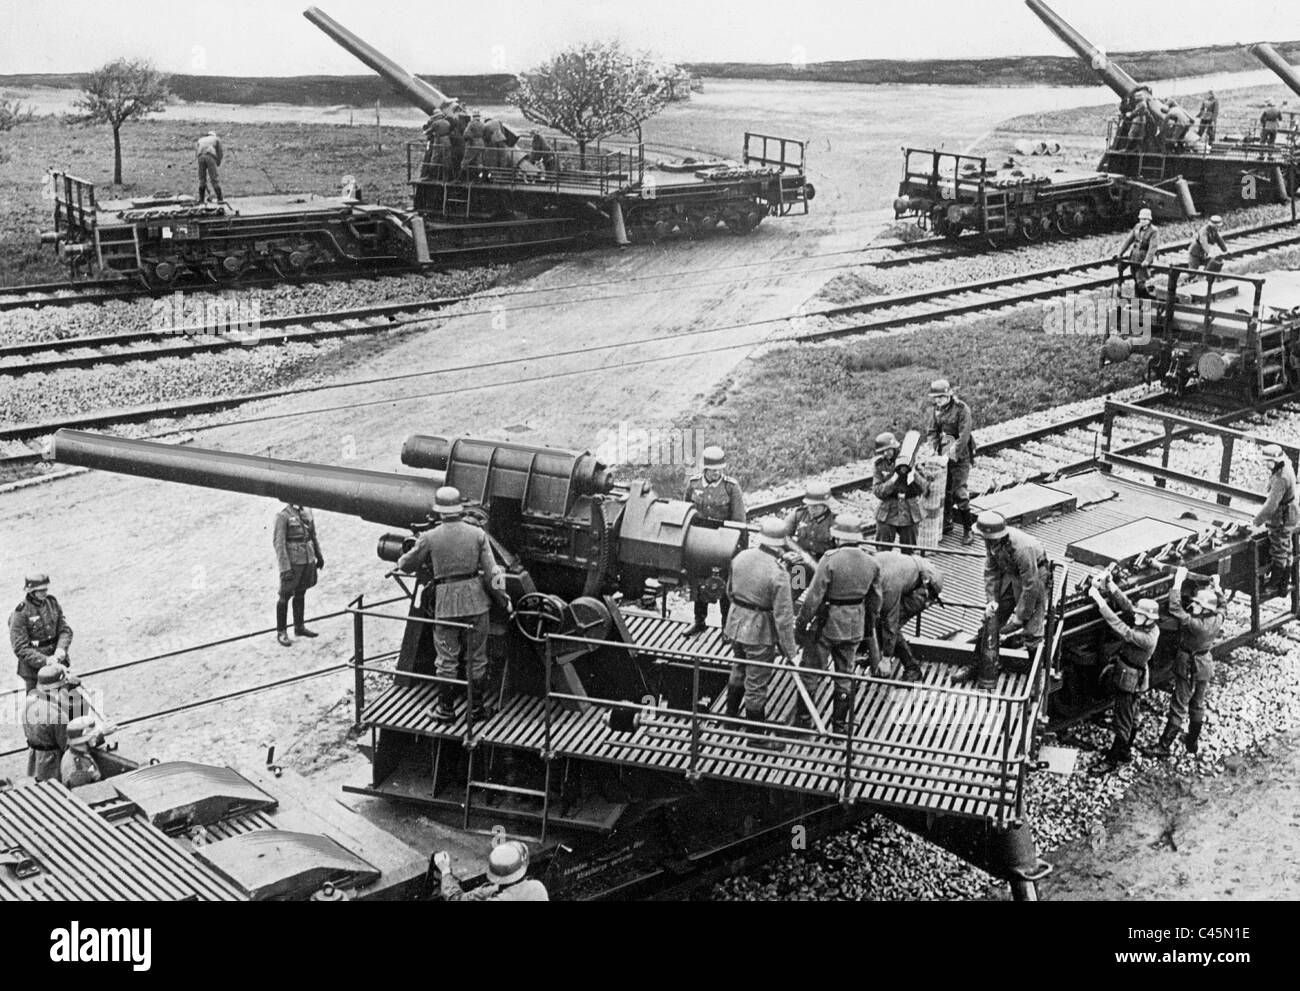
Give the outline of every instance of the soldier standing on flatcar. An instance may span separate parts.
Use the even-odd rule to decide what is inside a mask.
[[[33,574],[26,577],[24,583],[25,597],[10,616],[9,627],[11,646],[18,660],[17,674],[23,680],[26,692],[30,692],[36,687],[39,670],[52,660],[65,666],[70,666],[69,651],[73,633],[56,598],[48,594],[50,579],[46,574]]]
[[[23,717],[24,731],[29,750],[27,773],[37,782],[60,779],[62,756],[68,745],[68,729],[70,721],[79,714],[79,699],[74,698],[72,691],[81,682],[58,663],[48,663],[39,670],[37,687],[26,696]]]
[[[448,178],[448,170],[451,152],[451,138],[452,124],[443,111],[435,110],[425,127],[428,143],[425,161],[426,168],[422,178],[440,180]]]
[[[94,717],[81,716],[71,720],[67,726],[67,747],[62,756],[60,764],[60,780],[70,789],[102,780],[102,773],[91,751],[102,743],[104,738]]]
[[[475,111],[464,130],[465,148],[463,163],[463,171],[466,179],[471,182],[482,180],[483,174],[485,152],[484,125],[480,112]]]
[[[1171,145],[1183,145],[1195,122],[1190,113],[1178,104],[1174,98],[1169,98],[1168,103],[1168,111],[1165,121],[1166,134]]]
[[[1293,535],[1300,524],[1300,499],[1297,495],[1297,481],[1295,472],[1284,450],[1278,445],[1267,445],[1261,453],[1271,469],[1266,501],[1254,520],[1254,525],[1267,527],[1270,563],[1271,567],[1265,590],[1273,596],[1283,596],[1289,589],[1293,562],[1292,553]]]
[[[508,141],[503,124],[494,118],[488,118],[484,121],[485,163],[490,178],[493,170],[503,169],[509,166]]]
[[[881,656],[903,661],[902,680],[921,681],[923,677],[922,669],[912,653],[903,631],[907,623],[921,614],[930,604],[940,601],[944,582],[943,575],[928,558],[892,551],[876,555],[881,575],[881,602],[878,631]]]
[[[836,522],[830,506],[831,491],[829,483],[821,481],[811,481],[806,486],[803,504],[788,515],[784,522],[788,546],[809,556],[814,563],[836,544],[831,534]]]
[[[733,559],[728,580],[728,594],[731,604],[724,631],[726,636],[739,650],[743,658],[732,665],[727,688],[726,716],[739,717],[742,701],[746,720],[766,723],[766,705],[774,668],[745,663],[751,661],[774,663],[777,649],[790,661],[798,655],[794,632],[794,609],[789,575],[781,562],[782,550],[785,546],[785,528],[779,520],[769,520],[763,524],[759,546],[743,550]],[[781,750],[785,746],[779,740],[758,740],[751,745],[764,749]]]
[[[1119,250],[1117,259],[1131,263],[1136,297],[1151,298],[1151,293],[1147,286],[1150,275],[1150,268],[1157,260],[1159,242],[1158,229],[1152,224],[1153,214],[1149,208],[1140,209],[1138,223],[1130,233]]]
[[[1205,695],[1214,672],[1212,648],[1223,624],[1225,602],[1216,575],[1212,584],[1197,591],[1187,609],[1182,604],[1182,587],[1189,573],[1184,566],[1177,570],[1168,601],[1169,613],[1179,622],[1178,645],[1173,671],[1174,684],[1165,728],[1157,745],[1145,751],[1150,756],[1165,758],[1170,756],[1172,746],[1185,722],[1189,724],[1185,744],[1189,754],[1197,753],[1204,720]]]
[[[934,410],[930,433],[935,452],[948,459],[944,514],[946,531],[955,524],[960,523],[962,530],[962,543],[969,546],[973,541],[971,530],[972,519],[969,507],[968,479],[977,449],[972,435],[973,417],[969,406],[956,397],[949,381],[942,379],[931,382],[930,395]]]
[[[219,180],[218,169],[224,158],[223,146],[215,131],[210,130],[196,141],[196,158],[198,167],[199,187],[198,201],[203,204],[207,199],[207,186],[210,181],[218,203],[225,203]]]
[[[313,517],[310,510],[283,500],[284,504],[276,516],[273,528],[273,541],[280,577],[279,593],[276,606],[277,640],[281,646],[293,646],[287,632],[287,616],[289,603],[292,599],[295,636],[314,639],[319,635],[305,626],[305,593],[317,583],[318,573],[324,566]]]
[[[918,525],[923,517],[919,498],[926,492],[926,482],[910,465],[897,463],[900,446],[895,434],[887,432],[877,436],[875,443],[876,456],[873,468],[873,492],[879,501],[877,509],[875,538],[878,543],[891,544],[896,540],[905,546],[903,554],[911,554],[918,537]]]
[[[861,547],[863,521],[849,513],[835,518],[831,534],[835,545],[822,556],[801,605],[798,624],[810,642],[802,655],[801,666],[824,671],[832,660],[836,674],[853,674],[859,644],[868,640],[873,672],[878,670],[880,652],[875,633],[881,605],[881,571],[876,558]],[[854,694],[852,681],[835,679],[833,693],[832,728],[835,733],[844,733]],[[796,702],[792,725],[809,729],[813,723],[801,700]],[[820,679],[807,675],[801,675],[809,696],[815,698]]]
[[[1118,765],[1129,762],[1132,756],[1132,746],[1138,727],[1140,695],[1149,689],[1149,663],[1157,646],[1159,635],[1159,604],[1152,599],[1141,599],[1135,605],[1114,583],[1107,572],[1100,588],[1094,583],[1089,584],[1089,595],[1096,604],[1105,622],[1122,642],[1117,658],[1103,673],[1103,680],[1110,680],[1115,693],[1113,712],[1113,741],[1102,762],[1095,767],[1093,773],[1102,774],[1114,771]],[[1133,625],[1126,624],[1115,609],[1133,614]]]
[[[1278,132],[1282,118],[1282,111],[1277,108],[1273,100],[1269,99],[1261,116],[1261,144],[1275,146]]]
[[[1219,110],[1219,102],[1215,93],[1211,90],[1201,103],[1198,113],[1199,128],[1202,139],[1209,143],[1215,142],[1217,121]]]
[[[493,598],[508,612],[513,607],[505,591],[504,574],[495,562],[485,531],[465,520],[460,491],[446,485],[435,492],[435,514],[441,519],[438,525],[422,534],[414,547],[400,558],[398,566],[402,572],[415,573],[427,562],[433,571],[434,619],[466,624],[469,630],[437,625],[432,634],[436,652],[436,674],[441,678],[455,679],[462,647],[466,657],[467,679],[473,683],[474,719],[483,719],[490,715],[487,704],[489,613]],[[455,720],[453,685],[440,684],[434,718],[445,722]]]
[[[726,466],[724,451],[718,446],[709,446],[702,453],[702,474],[688,479],[684,500],[694,504],[700,516],[707,520],[746,523],[746,514],[742,492],[737,480],[723,473]],[[695,624],[684,636],[695,636],[705,632],[708,606],[703,590],[698,586],[693,587]],[[725,627],[729,608],[729,599],[724,591],[719,598],[722,622]]]
[[[1211,260],[1211,246],[1216,247],[1222,252],[1227,252],[1227,246],[1219,231],[1223,221],[1221,216],[1215,214],[1198,231],[1189,248],[1188,267],[1194,269],[1203,269],[1217,272],[1222,269],[1222,261],[1216,258]]]

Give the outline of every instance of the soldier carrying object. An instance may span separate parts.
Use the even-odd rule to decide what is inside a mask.
[[[1296,474],[1284,450],[1278,445],[1269,445],[1263,448],[1262,455],[1271,468],[1266,501],[1254,519],[1254,525],[1267,527],[1270,567],[1266,591],[1273,596],[1284,596],[1289,589],[1293,562],[1292,553],[1293,535],[1300,524],[1300,498],[1297,494]]]
[[[962,527],[962,543],[967,546],[974,542],[971,532],[972,516],[969,507],[968,479],[977,449],[972,433],[973,420],[970,408],[965,402],[957,398],[948,379],[932,381],[929,392],[934,409],[930,433],[935,452],[948,458],[945,500],[945,532],[951,525],[959,523]]]
[[[1222,217],[1214,214],[1198,231],[1189,248],[1188,267],[1194,269],[1203,269],[1216,272],[1222,270],[1222,259],[1211,256],[1211,246],[1218,248],[1220,252],[1227,252],[1227,246],[1219,231],[1223,223]]]
[[[37,688],[27,695],[23,715],[24,731],[29,750],[27,773],[38,781],[59,780],[62,755],[68,745],[69,724],[84,705],[79,695],[73,696],[73,689],[81,682],[58,663],[48,663],[39,670]]]
[[[902,553],[911,554],[918,537],[918,525],[922,519],[920,499],[928,489],[927,481],[910,465],[897,463],[900,446],[895,434],[887,432],[876,437],[873,492],[879,501],[876,513],[876,542],[892,545],[896,540],[905,546]]]
[[[48,594],[50,580],[47,574],[31,574],[24,581],[25,597],[10,616],[9,626],[11,646],[18,660],[17,674],[23,680],[26,692],[31,692],[37,685],[37,676],[42,667],[51,661],[70,667],[69,648],[73,637],[73,633],[56,598]]]
[[[1270,146],[1275,145],[1278,131],[1282,118],[1282,111],[1277,108],[1273,100],[1269,99],[1264,110],[1261,115],[1261,143]]]
[[[218,169],[224,158],[223,146],[215,131],[210,130],[196,141],[196,157],[198,169],[199,185],[198,202],[203,203],[207,201],[207,186],[210,181],[218,203],[225,203],[219,180]]]
[[[414,573],[427,563],[433,574],[434,619],[468,625],[469,630],[435,624],[432,634],[436,652],[436,675],[455,680],[462,646],[466,657],[467,679],[472,682],[475,721],[490,716],[487,701],[489,610],[494,599],[509,613],[513,607],[505,591],[504,573],[496,564],[485,531],[465,520],[460,491],[446,485],[436,491],[434,511],[441,522],[421,535],[415,546],[398,560],[399,571]],[[453,690],[458,686],[439,684],[434,719],[445,722],[455,720]]]
[[[67,726],[67,748],[62,756],[60,764],[60,778],[69,789],[100,781],[103,776],[91,750],[103,743],[104,737],[95,718],[90,716],[81,716],[71,720]]]
[[[1089,582],[1089,594],[1107,624],[1122,642],[1117,657],[1103,673],[1103,681],[1109,680],[1115,693],[1113,716],[1114,737],[1111,746],[1100,763],[1094,767],[1093,773],[1102,774],[1114,771],[1117,766],[1131,760],[1133,743],[1138,727],[1140,695],[1149,688],[1149,662],[1155,651],[1159,636],[1159,604],[1151,599],[1140,599],[1136,605],[1117,587],[1107,571],[1099,587],[1097,582]],[[1131,626],[1118,616],[1116,610],[1133,613],[1133,622]]]
[[[859,643],[868,640],[873,672],[878,674],[880,653],[875,634],[881,603],[881,575],[876,559],[862,547],[862,521],[849,513],[835,518],[831,532],[835,545],[820,559],[812,581],[803,598],[798,620],[799,629],[807,632],[808,645],[801,658],[801,667],[825,670],[832,659],[836,674],[847,675],[853,673]],[[834,679],[832,728],[835,733],[844,733],[854,696],[853,683],[847,679]],[[794,711],[793,726],[808,728],[813,724],[800,699]],[[815,699],[821,679],[802,673],[803,681],[810,697]]]
[[[806,486],[803,504],[788,515],[784,523],[788,546],[808,554],[815,563],[836,544],[831,532],[836,523],[830,504],[831,494],[830,484],[822,481],[811,481]]]
[[[323,570],[324,562],[317,536],[313,516],[310,510],[284,500],[284,504],[275,517],[273,532],[273,541],[280,577],[279,593],[276,606],[277,638],[280,645],[287,647],[293,645],[287,634],[288,603],[292,600],[295,636],[312,639],[319,635],[305,627],[305,592],[316,585],[319,571]]]
[[[1202,139],[1209,143],[1215,142],[1217,121],[1219,110],[1219,100],[1212,89],[1203,100],[1198,111],[1198,120],[1200,132]]]
[[[468,892],[464,891],[451,870],[450,856],[445,850],[435,854],[434,863],[441,875],[441,894],[446,901],[549,901],[548,893],[542,881],[526,878],[529,856],[527,845],[519,841],[505,841],[493,847],[488,858],[487,883]]]
[[[732,665],[727,688],[726,716],[739,717],[743,700],[745,718],[758,723],[766,723],[766,704],[774,668],[745,663],[752,660],[768,665],[774,662],[777,649],[790,661],[796,657],[793,602],[789,575],[780,562],[785,542],[785,527],[779,520],[769,520],[763,524],[759,546],[743,550],[733,559],[727,585],[731,606],[725,625],[724,636],[738,648],[742,659]],[[753,745],[765,749],[782,750],[785,744],[770,739],[757,741]]]
[[[724,450],[712,445],[702,452],[702,474],[689,478],[683,499],[694,504],[701,518],[712,521],[745,523],[747,519],[741,488],[735,479],[723,473],[726,466]],[[705,591],[698,585],[692,587],[695,624],[684,636],[697,636],[707,629],[706,623],[708,604]],[[725,627],[729,608],[729,599],[724,591],[719,598],[722,622]]]
[[[1138,223],[1130,233],[1118,252],[1117,259],[1131,263],[1136,297],[1151,298],[1151,293],[1147,286],[1150,275],[1150,268],[1157,260],[1157,250],[1159,245],[1158,230],[1152,223],[1153,215],[1149,208],[1142,208],[1139,213]]]
[[[1169,613],[1179,622],[1177,651],[1173,668],[1174,682],[1165,728],[1156,746],[1147,750],[1148,756],[1164,758],[1171,756],[1171,748],[1186,720],[1188,724],[1188,731],[1184,741],[1189,754],[1197,753],[1204,720],[1205,695],[1214,672],[1212,648],[1224,621],[1224,599],[1216,575],[1211,584],[1197,591],[1186,609],[1182,602],[1182,587],[1189,573],[1184,566],[1177,570],[1168,600]]]
[[[902,678],[907,681],[920,681],[923,677],[922,669],[912,653],[903,631],[907,623],[921,614],[930,604],[941,601],[944,580],[942,574],[928,558],[891,551],[876,556],[881,576],[881,603],[878,629],[880,650],[883,657],[901,660],[904,666]]]

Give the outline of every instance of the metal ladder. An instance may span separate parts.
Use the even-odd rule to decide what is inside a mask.
[[[1263,398],[1287,391],[1291,386],[1288,375],[1286,339],[1285,330],[1281,327],[1269,327],[1260,329],[1257,333],[1257,355],[1256,370],[1258,395]]]
[[[453,216],[453,208],[464,207],[464,212],[460,215],[468,219],[470,214],[472,195],[472,187],[467,184],[462,186],[446,183],[443,187],[444,191],[443,214],[447,216]],[[463,198],[459,195],[463,190]]]
[[[475,747],[470,747],[467,751],[466,784],[463,805],[463,828],[468,832],[473,808],[473,794],[476,790],[502,794],[538,798],[542,799],[542,810],[540,814],[540,833],[539,842],[545,843],[549,818],[552,764],[550,759],[545,760],[545,781],[543,789],[532,789],[500,784],[490,781],[474,779]]]
[[[1009,220],[1008,215],[1007,194],[1003,191],[989,192],[986,197],[984,215],[987,235],[1007,233]]]

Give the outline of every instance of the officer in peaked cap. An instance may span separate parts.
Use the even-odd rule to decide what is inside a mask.
[[[503,841],[493,847],[489,855],[485,884],[466,893],[452,872],[449,853],[442,851],[435,855],[434,862],[441,874],[441,892],[446,901],[549,901],[547,890],[540,880],[526,878],[529,861],[528,848],[522,841]]]
[[[831,532],[836,520],[831,507],[831,489],[829,483],[822,481],[812,481],[807,484],[801,506],[792,511],[785,519],[785,529],[788,545],[808,555],[814,562],[835,545]]]
[[[307,591],[316,585],[319,571],[325,567],[311,509],[285,501],[274,520],[273,531],[273,542],[280,578],[276,612],[278,642],[283,646],[291,646],[292,642],[287,635],[287,618],[290,600],[292,604],[295,637],[314,638],[319,635],[305,626],[305,596]]]
[[[1104,774],[1131,760],[1132,746],[1138,727],[1140,695],[1149,688],[1149,662],[1156,649],[1160,632],[1158,624],[1160,611],[1157,601],[1144,598],[1134,604],[1106,573],[1100,585],[1093,581],[1089,586],[1089,595],[1096,604],[1103,619],[1121,642],[1116,660],[1103,672],[1103,681],[1109,684],[1115,694],[1113,714],[1114,739],[1103,759],[1094,769],[1094,773]],[[1132,625],[1126,623],[1116,611],[1132,613]]]
[[[725,453],[720,446],[708,446],[702,453],[702,472],[688,480],[683,500],[693,503],[701,519],[719,522],[729,521],[744,524],[747,519],[741,487],[735,479],[724,474],[726,466]],[[707,592],[697,584],[692,587],[695,624],[685,635],[692,636],[705,632],[709,598]],[[723,592],[718,596],[723,626],[725,626],[729,608],[728,596]]]
[[[37,686],[37,674],[51,660],[70,667],[69,650],[73,633],[56,598],[48,593],[50,580],[47,574],[32,574],[26,577],[24,585],[25,596],[10,616],[9,626],[11,646],[18,660],[17,673],[24,683],[27,693]]]
[[[1300,499],[1297,495],[1296,473],[1284,450],[1279,445],[1266,445],[1261,453],[1270,470],[1266,500],[1254,520],[1255,526],[1267,527],[1270,564],[1270,571],[1266,588],[1269,593],[1276,596],[1283,596],[1289,590],[1293,561],[1292,550],[1293,536],[1300,524]]]
[[[927,483],[909,464],[897,464],[900,445],[894,433],[886,432],[877,436],[875,443],[875,459],[873,467],[873,492],[879,501],[876,513],[876,542],[890,544],[896,541],[907,546],[903,553],[912,554],[911,547],[917,543],[918,526],[922,518],[920,497],[926,493]]]
[[[422,534],[413,548],[399,559],[399,570],[414,574],[427,565],[432,573],[433,619],[470,627],[466,629],[435,624],[432,634],[436,652],[436,675],[455,680],[462,646],[466,657],[467,678],[473,683],[474,720],[490,716],[487,703],[489,611],[494,598],[508,612],[513,607],[506,593],[504,572],[496,564],[485,531],[465,520],[460,490],[446,485],[435,492],[434,512],[439,519],[438,525]],[[446,723],[455,719],[454,691],[458,686],[440,684],[433,717]]]

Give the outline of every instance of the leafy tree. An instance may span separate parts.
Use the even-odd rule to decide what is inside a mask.
[[[8,131],[21,124],[31,121],[35,116],[34,110],[29,107],[25,109],[19,101],[0,100],[0,132]]]
[[[167,77],[146,60],[119,58],[90,73],[83,85],[83,96],[74,104],[85,113],[78,119],[85,124],[108,124],[112,128],[114,143],[114,184],[122,185],[122,167],[120,129],[126,121],[164,111],[170,96]]]
[[[516,104],[529,121],[554,129],[577,140],[584,163],[587,143],[624,131],[630,118],[638,126],[667,106],[671,93],[670,80],[676,69],[648,53],[626,51],[618,41],[586,43],[564,51],[517,78]]]

